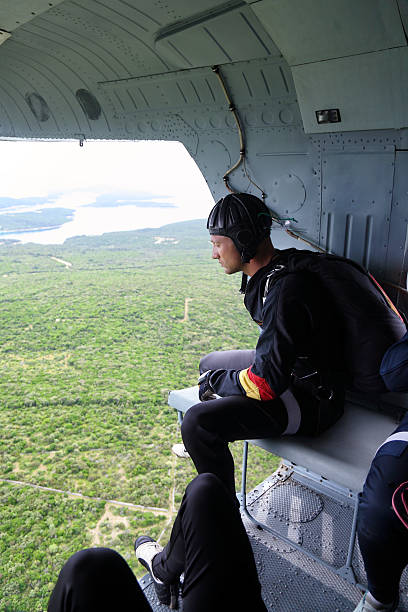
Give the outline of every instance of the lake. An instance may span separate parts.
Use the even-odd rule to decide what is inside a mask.
[[[15,239],[23,243],[31,242],[41,244],[61,244],[68,238],[80,235],[99,235],[109,232],[127,231],[138,229],[160,227],[164,225],[198,218],[197,211],[192,210],[189,216],[185,208],[171,207],[142,207],[130,205],[122,205],[124,206],[108,207],[78,206],[75,210],[73,220],[64,224],[59,228],[47,230],[0,234],[0,238]]]

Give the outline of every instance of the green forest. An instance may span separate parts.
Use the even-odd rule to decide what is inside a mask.
[[[172,443],[181,441],[176,414],[167,404],[168,391],[196,384],[199,358],[212,350],[254,347],[258,332],[242,304],[239,275],[227,276],[213,260],[203,219],[153,229],[71,238],[62,245],[25,245],[3,239],[0,243],[0,397],[0,612],[34,612],[46,610],[48,598],[63,563],[77,550],[91,546],[111,546],[123,555],[139,578],[145,571],[134,558],[133,545],[136,536],[148,533],[165,543],[186,483],[196,474],[191,461],[179,459],[171,453]],[[278,459],[251,447],[249,488],[255,486],[275,469]],[[233,445],[239,479],[241,443]]]
[[[33,211],[10,213],[0,213],[0,235],[9,232],[18,232],[32,230],[56,228],[73,219],[73,210],[66,208],[46,208],[41,210]]]

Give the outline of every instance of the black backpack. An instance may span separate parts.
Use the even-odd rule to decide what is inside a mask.
[[[400,392],[408,392],[408,331],[400,341],[388,348],[381,362],[380,373],[386,386],[389,391]]]
[[[304,250],[289,249],[281,252],[286,260],[282,268],[270,278],[269,285],[288,273],[306,272],[318,278],[321,285],[328,294],[334,310],[333,319],[340,326],[343,339],[343,352],[346,371],[351,389],[364,393],[382,393],[389,390],[380,373],[380,366],[384,354],[390,346],[401,339],[407,331],[404,321],[384,291],[371,274],[354,261],[339,256],[313,252]],[[408,340],[403,345],[399,344],[399,352],[404,346],[408,360]]]

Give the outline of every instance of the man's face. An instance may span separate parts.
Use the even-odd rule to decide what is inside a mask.
[[[242,271],[242,264],[241,257],[231,238],[225,236],[211,235],[210,238],[212,245],[212,259],[218,259],[226,274],[231,274]]]

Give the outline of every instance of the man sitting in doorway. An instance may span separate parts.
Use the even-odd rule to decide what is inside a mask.
[[[184,444],[199,473],[208,472],[215,474],[234,492],[234,465],[227,444],[235,440],[299,434],[316,436],[337,421],[342,414],[345,388],[347,384],[359,391],[378,393],[386,390],[379,375],[379,365],[386,348],[405,334],[405,325],[380,287],[359,265],[343,258],[290,249],[282,251],[275,248],[270,239],[271,215],[266,205],[257,197],[244,193],[227,195],[215,205],[209,216],[207,225],[213,248],[212,257],[219,261],[226,274],[243,273],[244,303],[252,318],[260,326],[260,334],[255,351],[214,352],[204,358],[200,363],[199,395],[201,402],[187,410],[181,429]]]

